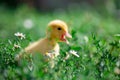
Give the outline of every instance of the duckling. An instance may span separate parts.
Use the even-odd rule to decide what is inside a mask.
[[[68,27],[66,23],[64,21],[60,20],[54,20],[50,22],[49,21],[48,26],[46,32],[46,37],[43,38],[38,40],[39,41],[34,42],[26,47],[24,50],[24,53],[29,54],[42,53],[40,54],[46,55],[51,57],[49,58],[54,58],[58,56],[60,51],[60,48],[58,42],[64,42],[68,44],[69,43],[67,39],[66,38],[66,37],[71,38],[73,37],[69,34],[68,29]],[[23,52],[17,55],[17,60],[18,60],[22,57],[23,53],[22,55]],[[52,55],[49,55],[50,52]]]

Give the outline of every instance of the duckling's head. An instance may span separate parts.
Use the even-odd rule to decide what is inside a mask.
[[[67,24],[63,21],[59,20],[55,20],[51,21],[48,25],[47,32],[47,36],[50,38],[59,42],[64,42],[68,43],[67,39],[66,38],[66,37],[71,38],[73,37],[68,33],[68,28]]]

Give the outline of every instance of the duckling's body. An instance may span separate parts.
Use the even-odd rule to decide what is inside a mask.
[[[46,53],[50,53],[54,51],[55,55],[55,57],[59,55],[59,45],[56,41],[48,39],[49,38],[44,38],[42,39],[41,39],[29,45],[29,46],[25,48],[25,52],[28,53],[33,53],[31,54],[38,53],[43,53],[41,54],[46,55]]]
[[[60,20],[54,20],[49,23],[47,28],[46,37],[39,40],[29,45],[25,48],[23,52],[20,53],[22,54],[18,54],[17,59],[18,60],[22,57],[23,53],[31,54],[40,53],[44,55],[47,55],[50,56],[51,59],[52,58],[53,58],[58,56],[59,54],[59,50],[60,50],[58,42],[64,42],[68,43],[67,39],[66,38],[66,37],[70,38],[72,37],[68,32],[68,28],[66,23]],[[52,53],[52,56],[50,55],[48,54],[51,53]]]

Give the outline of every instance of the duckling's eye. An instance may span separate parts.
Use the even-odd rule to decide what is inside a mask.
[[[61,28],[59,27],[56,29],[61,30]]]

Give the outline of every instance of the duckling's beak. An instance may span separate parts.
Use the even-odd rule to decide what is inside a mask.
[[[66,33],[65,36],[69,38],[73,38],[72,37],[69,33]]]
[[[68,38],[72,38],[72,36],[68,33],[67,33],[64,35]],[[68,44],[69,44],[69,40],[68,42],[67,38],[65,42]]]
[[[69,41],[65,38],[72,38],[72,36],[68,33],[66,33],[62,35],[60,39],[62,41],[67,43],[68,45],[69,43]]]

